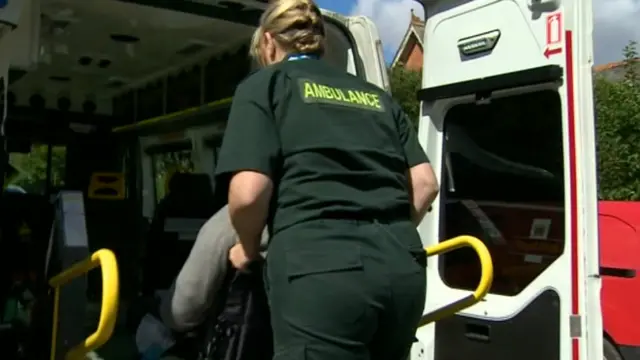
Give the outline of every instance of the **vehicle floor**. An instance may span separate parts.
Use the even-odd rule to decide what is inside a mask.
[[[108,342],[98,349],[90,353],[86,356],[86,360],[140,360],[140,355],[138,354],[135,342],[135,335],[126,326],[125,314],[129,313],[127,304],[121,303],[119,315],[114,332]],[[88,335],[94,332],[97,325],[100,313],[100,303],[89,304],[87,311],[87,321],[85,327]],[[181,358],[169,355],[161,358],[160,360],[186,360]]]
[[[135,341],[135,336],[125,325],[125,319],[123,314],[127,313],[127,308],[126,304],[121,304],[119,315],[114,332],[108,342],[100,348],[89,354],[86,359],[99,360],[138,360],[139,356],[137,352]],[[100,313],[100,304],[90,304],[87,309],[87,314],[85,327],[88,334],[91,334],[96,328]]]

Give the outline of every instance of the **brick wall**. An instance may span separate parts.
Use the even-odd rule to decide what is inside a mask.
[[[411,47],[410,48],[409,54],[406,61],[404,65],[407,69],[415,71],[421,71],[423,64],[423,51],[419,45],[415,40],[411,40],[411,44],[407,44]]]

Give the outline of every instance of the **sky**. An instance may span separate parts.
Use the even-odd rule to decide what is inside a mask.
[[[594,41],[595,63],[602,64],[619,60],[622,56],[622,48],[631,40],[640,40],[640,24],[636,22],[640,17],[640,0],[593,0],[594,16]],[[416,11],[416,15],[423,17],[423,10],[415,0],[316,0],[321,7],[346,15],[365,15],[371,18],[377,25],[384,47],[386,61],[391,61],[408,26],[410,18],[410,12],[412,8]]]

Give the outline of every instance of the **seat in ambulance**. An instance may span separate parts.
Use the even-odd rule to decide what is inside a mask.
[[[220,208],[224,205],[216,203],[210,178],[207,174],[187,173],[175,173],[170,180],[168,188],[169,192],[158,204],[146,239],[146,254],[143,278],[143,294],[150,295],[157,290],[168,289],[184,264],[194,243],[199,230],[206,221]]]

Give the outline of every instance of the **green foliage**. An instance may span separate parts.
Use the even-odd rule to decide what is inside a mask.
[[[624,64],[625,76],[625,81],[630,84],[638,84],[639,79],[636,61],[637,57],[638,59],[637,42],[635,41],[630,41],[623,49],[623,55],[625,60]]]
[[[631,42],[624,49],[625,62],[624,69],[624,78],[620,81],[609,80],[601,76],[596,76],[594,91],[597,125],[598,147],[599,185],[599,198],[610,200],[640,200],[640,79],[638,75],[636,59],[638,55],[635,42]]]
[[[18,174],[9,181],[7,185],[12,185],[23,188],[27,193],[42,194],[46,191],[47,169],[47,163],[48,145],[33,145],[31,152],[26,154],[16,153],[10,154],[9,163],[17,170]],[[52,149],[52,174],[51,182],[53,186],[61,186],[64,184],[66,148],[61,146],[54,146]]]
[[[389,70],[391,90],[393,96],[399,103],[417,128],[419,117],[419,103],[416,96],[421,84],[421,73],[416,71],[408,70],[401,66],[397,66]]]
[[[168,184],[171,175],[176,172],[194,172],[194,165],[192,161],[190,150],[181,150],[183,151],[167,152],[154,154],[152,157],[154,172],[155,183],[156,199],[158,201],[166,195]]]

